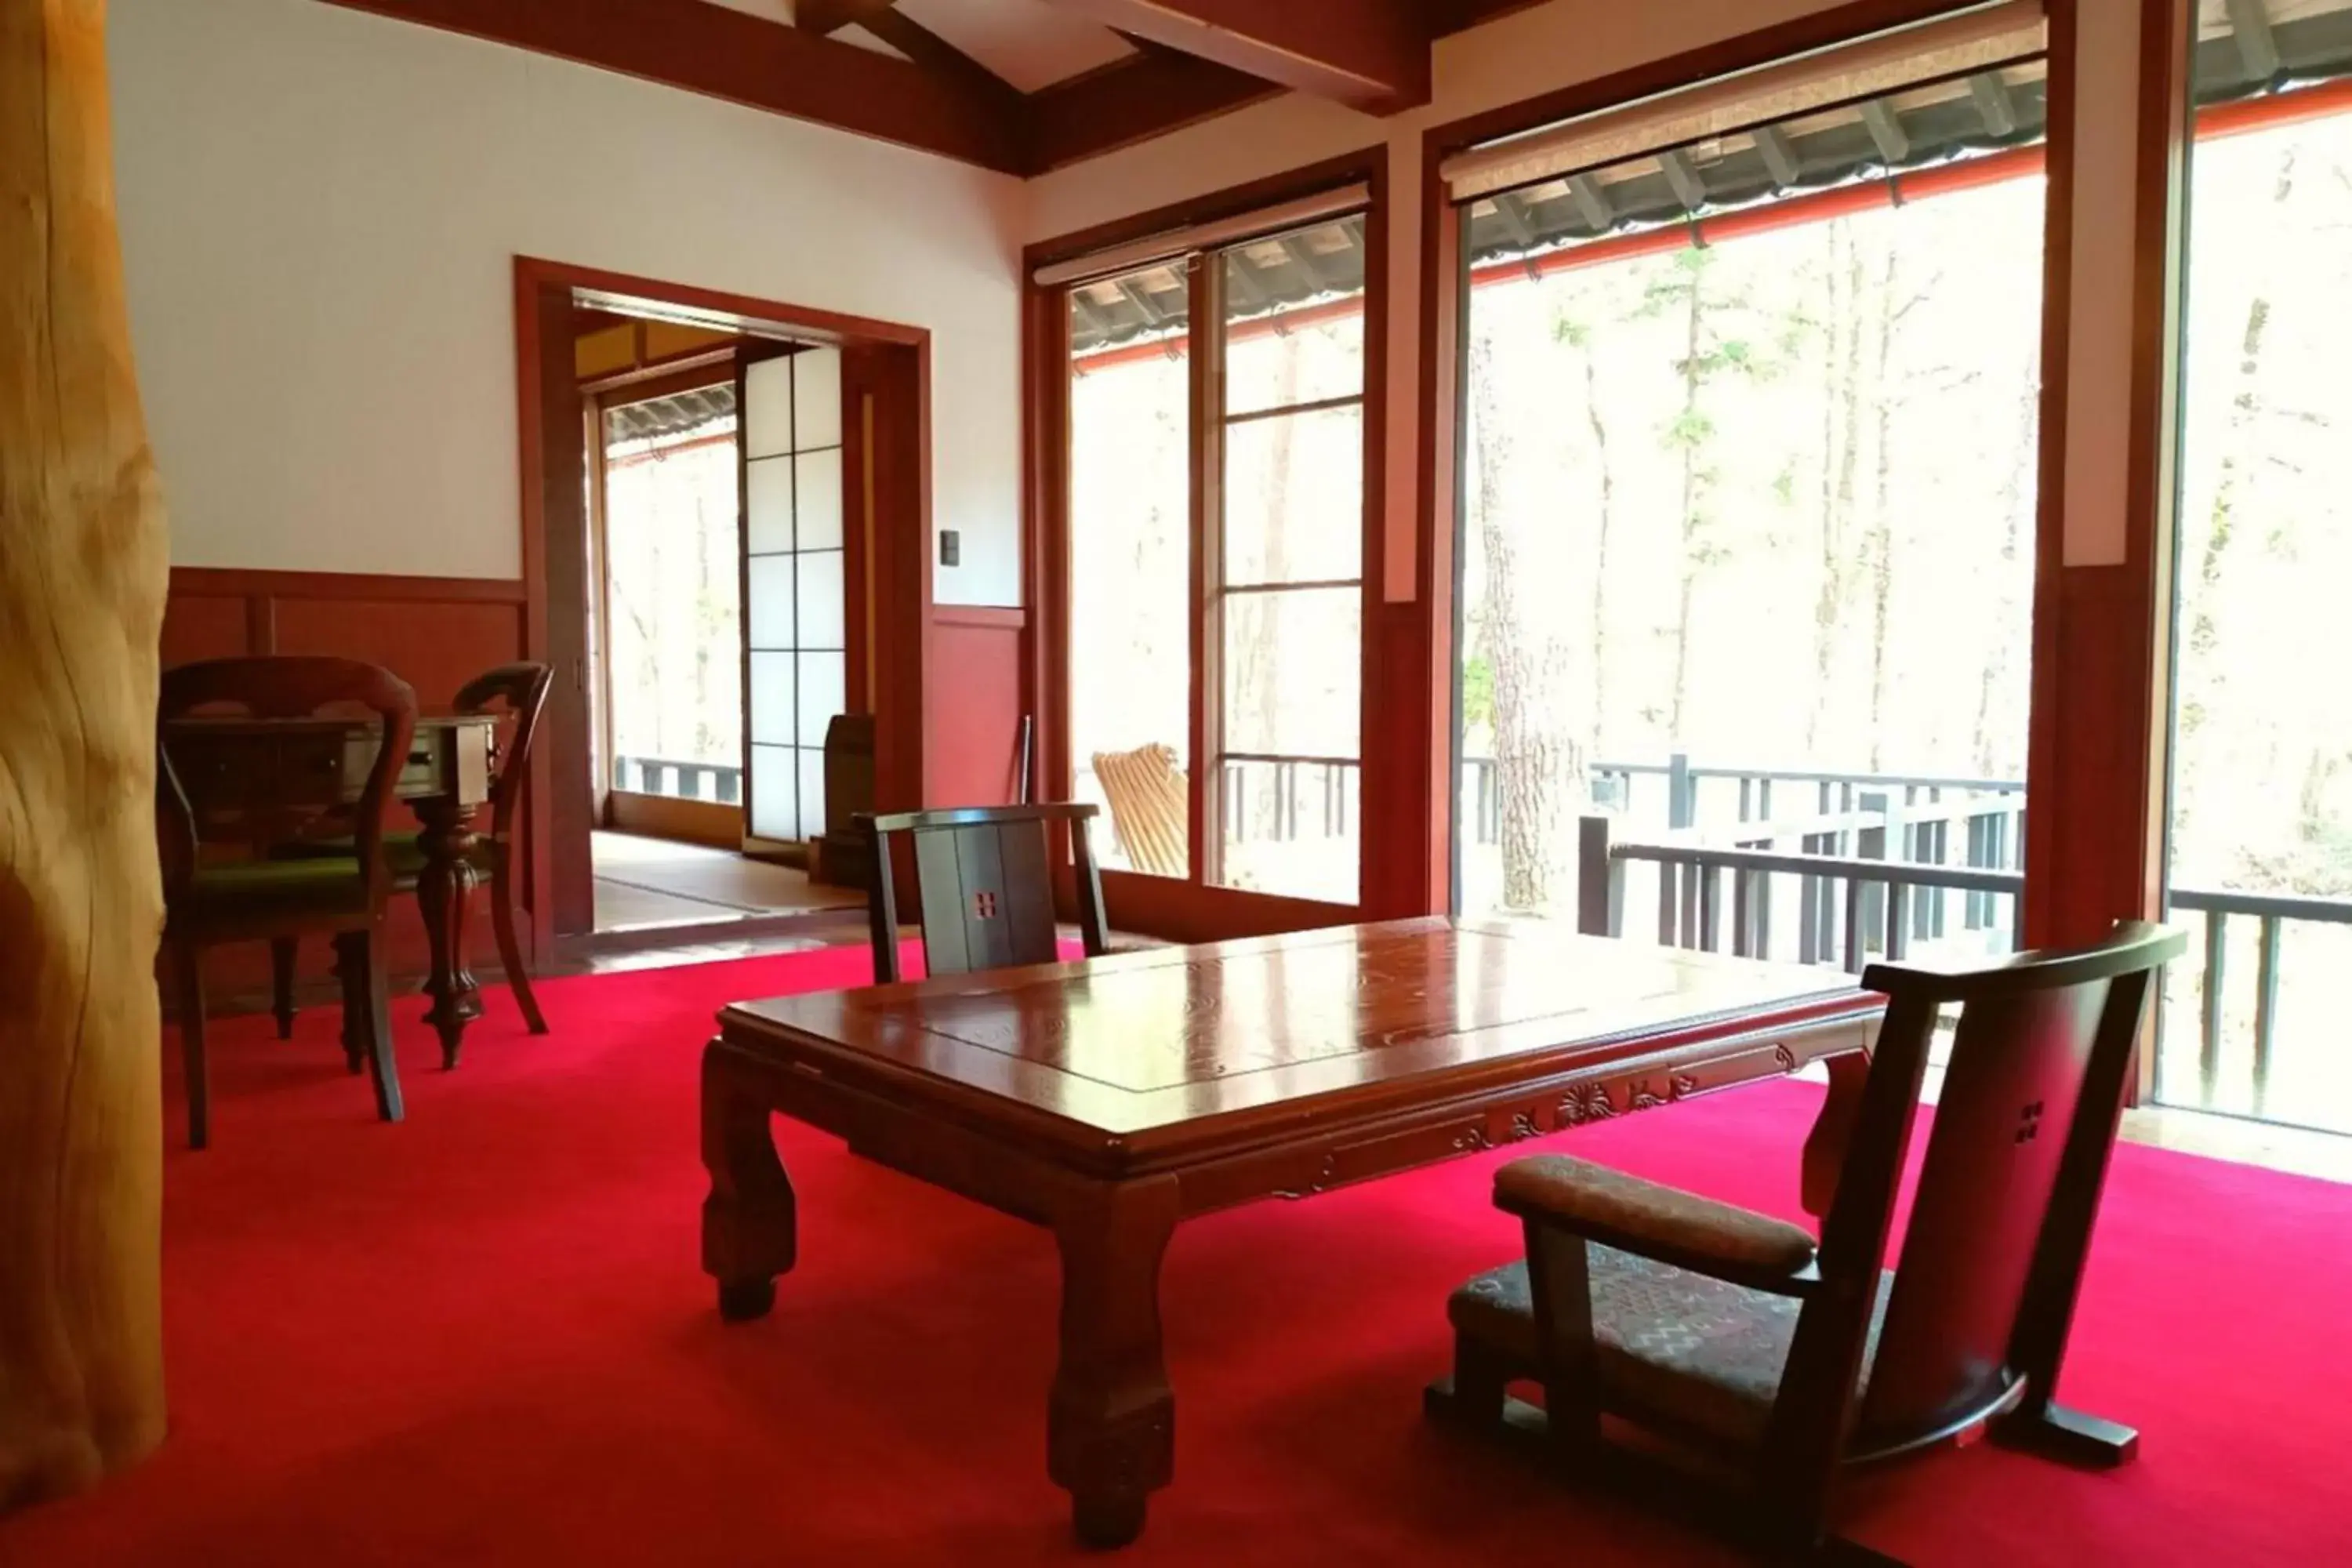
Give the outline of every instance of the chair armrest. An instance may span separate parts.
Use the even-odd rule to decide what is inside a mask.
[[[1640,1178],[1597,1163],[1562,1155],[1542,1155],[1514,1161],[1496,1173],[1496,1205],[1533,1225],[1560,1230],[1622,1251],[1730,1281],[1788,1293],[1801,1293],[1818,1249],[1815,1238],[1804,1228],[1765,1215]]]

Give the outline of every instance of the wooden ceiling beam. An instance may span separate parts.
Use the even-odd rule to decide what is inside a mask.
[[[1427,0],[1433,37],[1444,37],[1467,30],[1522,10],[1532,9],[1546,0]]]
[[[1431,45],[1439,14],[1416,0],[1050,0],[1058,7],[1088,16],[1120,31],[1288,88],[1338,101],[1369,112],[1385,114],[1425,104],[1431,95]]]
[[[1158,137],[1279,94],[1284,89],[1248,74],[1175,51],[1152,47],[1128,60],[1057,83],[1027,96],[1026,172],[1032,176]]]
[[[430,26],[525,48],[918,149],[1006,173],[1024,174],[1027,162],[1017,94],[1000,95],[963,77],[713,5],[661,0],[566,0],[562,4],[514,4],[512,0],[324,0],[329,4]]]
[[[1016,122],[1024,113],[1024,96],[987,67],[928,27],[896,9],[892,0],[802,0],[795,14],[798,27],[827,36],[851,26],[858,26],[918,65],[997,105],[999,113]]]

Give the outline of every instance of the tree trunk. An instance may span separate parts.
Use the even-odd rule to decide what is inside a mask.
[[[1573,826],[1583,805],[1585,759],[1578,728],[1563,721],[1558,710],[1566,689],[1567,648],[1547,619],[1556,584],[1530,580],[1507,515],[1504,480],[1507,454],[1487,339],[1473,334],[1468,372],[1475,405],[1475,505],[1485,561],[1489,609],[1486,639],[1493,678],[1493,710],[1504,907],[1527,911],[1565,902],[1571,893]]]
[[[1892,678],[1889,641],[1895,570],[1892,486],[1894,401],[1893,347],[1900,313],[1896,302],[1900,247],[1889,240],[1880,279],[1871,403],[1875,449],[1872,511],[1864,551],[1870,573],[1872,598],[1871,678],[1869,697],[1868,765],[1873,772],[1884,771],[1886,720]]]
[[[1807,732],[1807,756],[1820,758],[1838,703],[1837,657],[1843,640],[1843,613],[1849,598],[1852,565],[1848,542],[1849,524],[1854,509],[1861,411],[1862,343],[1857,317],[1863,273],[1859,251],[1844,220],[1832,220],[1826,227],[1824,381],[1822,412],[1822,482],[1820,579],[1814,611],[1813,645],[1816,686]]]
[[[112,203],[102,0],[0,0],[0,1510],[85,1488],[149,1452],[164,1433],[158,1297],[160,1173],[159,1019],[153,969],[163,912],[152,816],[157,653],[167,563],[160,500],[133,380]]]
[[[1596,454],[1597,485],[1596,536],[1591,599],[1591,701],[1590,745],[1597,754],[1608,733],[1608,706],[1611,690],[1606,599],[1612,584],[1611,552],[1614,508],[1614,479],[1607,429],[1602,415],[1595,354],[1588,349],[1583,353],[1586,409]]]
[[[1704,566],[1703,459],[1699,406],[1703,379],[1704,265],[1690,271],[1685,306],[1685,344],[1682,363],[1683,399],[1676,436],[1680,451],[1681,555],[1669,738],[1675,749],[1681,750],[1687,738],[1685,727],[1689,689],[1691,648],[1696,585]]]
[[[2225,563],[2237,538],[2244,493],[2259,467],[2265,407],[2263,371],[2266,341],[2273,306],[2268,291],[2275,281],[2266,268],[2247,305],[2227,426],[2218,441],[2221,454],[2193,576],[2181,584],[2182,633],[2176,679],[2176,708],[2181,741],[2173,805],[2174,833],[2186,839],[2211,775],[2231,771],[2259,772],[2267,764],[2222,741],[2200,740],[2217,721],[2226,725],[2230,705],[2228,664],[2219,658]],[[2293,196],[2296,156],[2292,147],[2284,153],[2273,181],[2273,202],[2282,206]],[[2189,555],[2199,520],[2189,519],[2181,553]]]
[[[1973,752],[1975,770],[1979,777],[2017,776],[2022,773],[2021,758],[1998,742],[2003,703],[2015,696],[2010,685],[2019,653],[2030,643],[2030,621],[2023,614],[2016,566],[2035,515],[2040,393],[2038,379],[2030,370],[2021,379],[2026,390],[2017,398],[2017,424],[2011,468],[2003,490],[2006,519],[1994,596],[1998,608],[1986,631]]]

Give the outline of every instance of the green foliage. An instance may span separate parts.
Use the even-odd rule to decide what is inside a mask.
[[[1663,444],[1669,448],[1699,448],[1717,432],[1714,421],[1702,410],[1693,408],[1679,415],[1670,423],[1663,437]]]
[[[1494,677],[1491,663],[1482,653],[1466,658],[1463,663],[1461,686],[1462,722],[1465,730],[1491,726],[1494,717]]]

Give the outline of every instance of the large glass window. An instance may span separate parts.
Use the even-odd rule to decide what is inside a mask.
[[[2193,931],[2191,959],[2168,969],[2155,1089],[2161,1101],[2352,1131],[2352,1059],[2341,1048],[2338,998],[2352,953],[2352,624],[2343,613],[2344,586],[2352,577],[2352,6],[2287,0],[2205,1],[2196,14],[2175,582],[2178,597],[2169,886],[2172,917]]]
[[[1187,876],[1192,671],[1192,392],[1186,270],[1180,262],[1075,288],[1070,293],[1069,487],[1069,732],[1077,797],[1101,805],[1115,829],[1099,849],[1106,866],[1179,879]]]
[[[1908,74],[1881,41],[1870,67],[1823,77],[1831,100],[1779,121],[1729,121],[1697,139],[1650,145],[1621,118],[1590,164],[1567,159],[1524,184],[1474,191],[1463,201],[1465,442],[1459,540],[1457,903],[1464,911],[1543,915],[1692,946],[1849,966],[1880,954],[2003,951],[2012,943],[2022,840],[2042,334],[2043,71],[2038,26],[2017,38],[1925,45]],[[1948,878],[1869,879],[1866,859],[1948,868]],[[1682,136],[1703,113],[1666,103],[1656,122]],[[1833,99],[1873,73],[1885,86],[1864,99]]]
[[[1363,551],[1363,300],[1360,219],[1351,218],[1237,247],[1221,258],[1223,345],[1218,572],[1220,847],[1213,876],[1222,885],[1352,904],[1357,900]]]
[[[1364,219],[1350,215],[1079,284],[1069,289],[1069,747],[1077,795],[1106,806],[1113,830],[1105,863],[1119,868],[1344,904],[1358,899],[1364,534]],[[1207,823],[1207,842],[1193,844],[1194,823]]]

